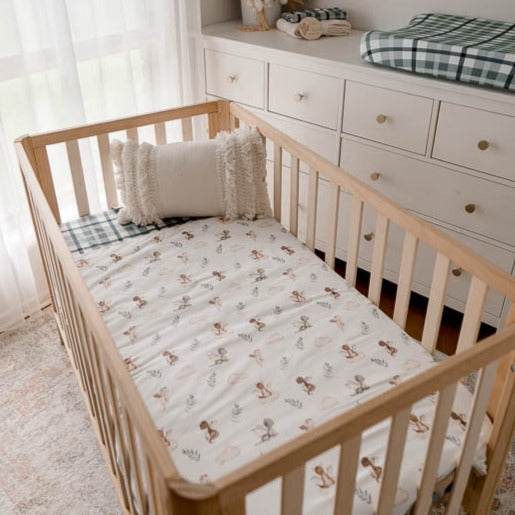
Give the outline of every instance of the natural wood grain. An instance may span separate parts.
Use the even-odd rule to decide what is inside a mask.
[[[378,213],[377,218],[375,232],[375,239],[373,251],[371,270],[370,283],[368,297],[375,305],[379,306],[384,268],[384,263],[386,255],[386,250],[389,222],[388,218]]]
[[[335,261],[337,237],[340,192],[340,188],[337,184],[331,183],[329,187],[329,201],[327,211],[327,229],[325,258],[325,262],[333,269],[335,265]]]
[[[50,209],[57,223],[61,224],[61,219],[54,184],[52,176],[46,147],[41,148],[35,148],[34,152],[37,168],[36,176],[47,201]]]
[[[112,163],[110,155],[110,149],[109,134],[99,134],[97,137],[103,177],[105,194],[108,208],[113,208],[118,207],[118,200],[116,188]]]
[[[155,140],[157,145],[163,145],[167,143],[167,137],[166,126],[164,122],[162,122],[154,124],[154,128]]]
[[[296,237],[298,233],[298,222],[299,200],[299,160],[293,155],[291,155],[290,170],[290,232]]]
[[[303,464],[302,466],[292,470],[282,477],[281,510],[281,515],[302,515],[303,502],[304,496],[304,482],[305,468]]]
[[[356,476],[361,445],[361,434],[358,435],[343,442],[341,446],[338,471],[334,513],[335,515],[352,513],[353,504],[355,492]]]
[[[281,223],[282,192],[282,149],[279,145],[275,144],[274,147],[274,181],[273,200],[273,204],[274,218]]]
[[[477,340],[484,307],[488,291],[488,285],[475,277],[472,278],[462,324],[459,336],[456,352],[456,354],[475,344]]]
[[[415,264],[418,245],[418,239],[410,233],[406,232],[404,240],[403,248],[400,266],[400,272],[393,316],[393,320],[401,327],[405,329],[411,294],[411,287]]]
[[[183,141],[192,141],[193,139],[193,132],[192,117],[187,117],[189,118],[185,118],[181,119],[181,123],[182,137]]]
[[[432,502],[432,496],[434,491],[434,487],[437,479],[438,469],[445,439],[448,424],[457,387],[457,383],[451,383],[440,391],[433,421],[430,440],[424,462],[424,466],[419,488],[414,515],[427,515]]]
[[[393,512],[400,470],[404,453],[404,450],[408,427],[411,405],[396,412],[392,417],[386,457],[380,491],[378,505],[376,513],[379,515],[388,515]]]
[[[438,253],[436,259],[430,293],[428,306],[425,319],[421,343],[425,349],[432,353],[435,349],[439,331],[445,296],[449,275],[450,259],[443,254]]]
[[[139,143],[139,138],[138,131],[136,127],[134,127],[127,129],[126,132],[127,139],[132,141],[135,143]]]
[[[317,213],[318,193],[319,175],[317,169],[310,169],[309,176],[308,204],[307,213],[306,245],[310,250],[314,250],[315,246],[315,237]]]
[[[356,197],[353,197],[352,201],[350,225],[348,239],[348,244],[346,272],[345,278],[353,287],[356,283],[359,248],[364,204],[363,201]]]
[[[90,213],[89,205],[82,164],[78,142],[77,140],[66,141],[66,146],[74,190],[79,216],[89,215]]]

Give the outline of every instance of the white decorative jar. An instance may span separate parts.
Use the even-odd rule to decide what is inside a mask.
[[[264,13],[265,19],[270,28],[275,28],[277,20],[281,17],[281,2],[278,0],[260,0],[264,5]],[[242,20],[244,26],[255,26],[259,24],[256,9],[254,6],[254,0],[241,0]]]

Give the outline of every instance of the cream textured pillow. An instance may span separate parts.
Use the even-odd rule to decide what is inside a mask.
[[[115,139],[110,146],[115,169],[117,187],[120,191],[123,207],[118,214],[118,221],[123,224],[131,222],[141,225],[160,223],[162,218],[178,216],[223,216],[230,220],[240,217],[251,219],[262,216],[272,216],[266,182],[266,156],[264,143],[257,129],[242,128],[231,132],[219,132],[216,139],[203,142],[185,142],[156,146],[147,143],[137,144],[131,141],[121,142]]]

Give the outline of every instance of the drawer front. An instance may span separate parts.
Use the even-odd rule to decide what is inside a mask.
[[[420,154],[425,154],[430,123],[433,101],[427,98],[353,82],[346,82],[343,122],[343,132],[386,144]]]
[[[205,51],[206,73],[206,92],[209,94],[235,101],[260,108],[264,108],[265,69],[265,63],[261,61],[230,55],[207,49]]]
[[[405,207],[439,220],[452,224],[505,243],[515,245],[515,233],[513,229],[515,217],[515,188],[503,185],[414,159],[388,152],[349,140],[343,139],[340,165],[346,170],[364,181],[376,187],[386,196],[395,200]]]
[[[508,116],[443,102],[440,109],[433,152],[434,158],[464,166],[515,181],[515,117]]]
[[[294,139],[322,156],[336,165],[338,164],[338,159],[340,139],[338,133],[329,131],[324,129],[318,129],[314,127],[308,127],[302,124],[290,120],[269,116],[259,113],[259,116]],[[267,158],[273,161],[274,155],[274,146],[272,141],[267,138]],[[284,166],[290,167],[290,154],[284,150],[282,160]],[[308,166],[301,162],[301,170],[308,171]]]
[[[343,80],[310,72],[274,64],[270,64],[269,75],[269,110],[273,112],[302,120],[332,129],[337,129],[339,107],[343,93]]]

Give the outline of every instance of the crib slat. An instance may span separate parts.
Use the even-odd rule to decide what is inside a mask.
[[[235,117],[231,112],[230,117],[230,129],[233,130],[237,129],[240,125],[240,121],[239,118]]]
[[[50,208],[58,224],[61,224],[61,219],[54,185],[49,163],[47,150],[46,147],[39,147],[34,149],[34,153],[38,170],[35,170],[37,177]]]
[[[303,465],[285,474],[282,478],[281,509],[281,515],[301,515],[302,513],[304,490],[304,481],[305,467]]]
[[[347,248],[348,248],[347,254],[346,271],[345,279],[352,285],[355,286],[356,282],[358,262],[358,258],[363,211],[363,201],[353,196],[351,211],[351,217]]]
[[[132,466],[133,477],[136,484],[136,490],[137,498],[140,509],[139,513],[146,515],[148,514],[148,505],[141,477],[141,466],[137,451],[136,438],[133,427],[132,422],[126,409],[124,409],[124,417],[126,428],[126,433],[128,441],[128,446],[129,456]]]
[[[457,383],[451,383],[439,392],[438,401],[432,426],[430,442],[427,449],[423,472],[420,483],[418,495],[416,503],[414,515],[426,515],[429,511],[432,500],[432,496],[437,478],[438,469],[445,439],[448,424],[457,387]]]
[[[418,240],[413,234],[406,232],[404,240],[403,248],[400,267],[400,272],[396,295],[393,319],[400,327],[405,328],[408,312],[411,293],[411,286],[413,275],[418,244]]]
[[[354,499],[357,469],[361,444],[361,436],[360,434],[346,441],[341,445],[338,471],[334,513],[335,515],[351,513]]]
[[[281,223],[281,213],[282,191],[282,148],[276,143],[274,146],[274,216],[277,221]]]
[[[394,506],[399,474],[403,456],[409,421],[410,410],[411,406],[399,411],[392,417],[386,457],[377,510],[377,515],[388,515],[392,513]]]
[[[139,143],[139,139],[137,126],[126,130],[126,133],[127,139],[132,141],[135,143]]]
[[[158,123],[154,124],[154,126],[155,140],[157,145],[162,145],[167,143],[167,141],[166,126],[164,122],[160,122],[162,123]]]
[[[100,156],[105,191],[108,208],[114,208],[118,206],[118,201],[112,164],[110,156],[110,151],[109,134],[99,134],[97,138]]]
[[[332,182],[330,184],[328,213],[327,216],[328,219],[327,224],[327,245],[325,253],[325,261],[330,267],[334,269],[335,263],[336,245],[338,221],[339,204],[340,196],[340,186]]]
[[[209,137],[210,139],[214,139],[219,130],[218,119],[218,114],[219,113],[215,112],[213,113],[209,113],[208,116],[208,127]]]
[[[375,240],[372,260],[370,282],[368,296],[372,303],[379,306],[384,268],[384,264],[386,253],[386,248],[389,224],[389,219],[385,216],[378,213],[377,217],[375,233]]]
[[[469,291],[463,320],[459,336],[456,353],[458,353],[469,348],[476,343],[478,336],[484,306],[488,291],[488,285],[482,281],[473,276]]]
[[[130,470],[125,441],[122,435],[122,430],[120,412],[120,403],[118,400],[116,389],[110,373],[107,371],[106,378],[109,395],[113,413],[113,425],[115,436],[115,440],[117,444],[117,454],[120,458],[122,468],[121,472],[125,489],[127,494],[128,508],[131,514],[137,513],[132,495]]]
[[[299,188],[299,159],[292,154],[291,156],[290,171],[290,232],[296,237],[298,233],[298,210]]]
[[[74,190],[79,216],[89,215],[90,213],[86,187],[85,183],[82,163],[79,149],[78,140],[66,141],[66,146]]]
[[[450,515],[457,514],[461,505],[462,499],[470,473],[478,440],[488,404],[489,399],[492,386],[495,380],[495,376],[499,363],[499,359],[488,364],[481,371],[476,386],[472,408],[468,418],[467,426],[458,467],[456,473],[449,503],[446,513]]]
[[[319,174],[317,170],[310,169],[309,176],[308,206],[307,219],[306,247],[313,251],[315,247],[316,215],[317,215],[318,183]]]
[[[193,118],[190,117],[186,118],[182,118],[181,121],[182,137],[183,141],[192,141],[193,139],[193,134],[192,119]]]
[[[450,262],[449,258],[438,252],[437,256],[432,280],[429,301],[426,313],[421,343],[425,349],[432,353],[436,347],[443,309],[446,288],[448,283]]]

